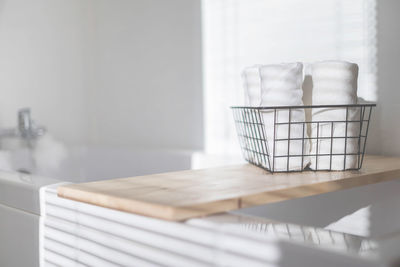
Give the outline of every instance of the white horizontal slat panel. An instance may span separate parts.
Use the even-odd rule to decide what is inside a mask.
[[[69,266],[80,267],[84,267],[85,265],[61,255],[50,250],[46,250],[45,261],[45,265],[46,267],[53,266]]]
[[[214,251],[214,258],[223,257],[217,253],[225,253],[232,252],[247,257],[252,257],[257,258],[266,262],[275,262],[279,256],[276,247],[270,239],[249,234],[233,233],[227,234],[216,229],[205,229],[198,227],[194,227],[181,223],[175,223],[117,211],[64,199],[59,198],[54,194],[49,194],[47,201],[48,202],[46,210],[47,214],[65,220],[74,220],[80,223],[86,223],[88,226],[99,227],[99,224],[89,222],[87,216],[97,217],[109,222],[144,230],[176,239],[181,240],[185,240],[195,244],[200,244],[204,246],[212,247]],[[103,227],[108,231],[112,231],[112,234],[117,234],[122,235],[117,226],[113,227]],[[219,248],[224,248],[219,252],[214,250]],[[195,253],[199,253],[203,250],[199,250]],[[163,244],[157,244],[158,247]]]
[[[77,263],[81,263],[85,265],[96,266],[117,266],[119,265],[112,262],[103,259],[97,255],[93,255],[83,250],[79,249],[66,245],[71,238],[66,238],[65,244],[61,240],[56,241],[50,237],[55,235],[66,236],[60,234],[55,231],[50,229],[51,233],[47,233],[46,237],[46,244],[45,246],[46,250],[51,251],[59,255],[61,255]]]
[[[79,217],[79,225],[73,224],[68,220],[55,219],[62,217],[64,218],[69,216],[73,211],[64,208],[50,205],[48,205],[49,212],[55,217],[49,217],[45,224],[54,227],[64,227],[59,229],[72,233],[74,232],[78,233],[80,229],[77,227],[85,227],[107,234],[131,241],[139,242],[146,245],[151,246],[172,252],[179,252],[179,254],[195,258],[200,256],[200,260],[205,259],[212,259],[215,254],[211,248],[203,245],[190,242],[183,240],[178,237],[173,237],[148,231],[138,228],[122,224],[107,220],[101,219],[97,217],[81,213]]]
[[[74,224],[66,220],[62,220],[49,216],[46,221],[46,229],[54,228],[62,231],[80,237],[99,243],[103,243],[110,247],[132,255],[139,255],[151,261],[155,255],[163,259],[158,263],[165,263],[174,258],[179,262],[185,263],[181,256],[176,256],[176,254],[182,254],[196,258],[199,262],[195,264],[191,263],[192,266],[199,265],[208,265],[218,263],[222,265],[229,263],[229,266],[241,266],[245,265],[258,266],[268,266],[267,261],[233,253],[220,249],[210,242],[209,248],[184,241],[174,242],[169,243],[168,240],[173,240],[177,241],[181,237],[170,238],[164,239],[163,244],[157,242],[161,240],[154,239],[143,240],[143,236],[140,232],[131,227],[124,227],[123,225],[103,223],[96,221],[88,224],[92,227],[86,227],[87,222],[83,223],[81,219],[79,224]],[[138,251],[133,245],[137,243],[135,235],[150,245],[148,246],[160,247],[160,245],[170,251],[164,251],[155,249],[151,249],[147,254]],[[120,237],[121,233],[116,234],[109,234],[100,230],[93,230],[92,226],[100,229],[103,224],[105,232],[111,229],[118,229],[125,232],[125,238]],[[227,242],[219,238],[215,238],[216,243],[222,246]],[[187,251],[184,247],[185,245],[191,247],[190,255],[181,252]],[[248,247],[241,247],[241,253],[248,253]],[[261,250],[261,254],[268,254],[268,250]],[[234,241],[239,244],[243,243],[239,238]],[[65,212],[60,208],[62,214],[68,216],[68,212]],[[179,265],[173,262],[172,266]],[[115,258],[109,258],[112,262]],[[136,242],[128,240],[130,238]],[[180,243],[177,247],[175,243]]]
[[[108,234],[103,233],[83,226],[77,226],[73,224],[49,219],[46,223],[45,232],[46,237],[56,240],[77,249],[89,252],[93,255],[103,258],[111,262],[125,266],[132,262],[137,261],[138,256],[139,257],[150,262],[153,261],[160,265],[175,266],[206,266],[208,265],[192,259],[167,252],[135,242],[130,241]]]

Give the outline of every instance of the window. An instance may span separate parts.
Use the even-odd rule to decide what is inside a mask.
[[[207,153],[227,154],[240,153],[235,131],[231,112],[229,106],[243,104],[243,92],[240,74],[242,69],[246,66],[254,64],[263,64],[298,61],[305,62],[334,59],[351,61],[356,63],[360,66],[359,81],[359,96],[372,101],[376,100],[376,0],[326,0],[322,1],[314,0],[203,0],[202,6],[203,16],[203,52],[205,96],[205,139]]]

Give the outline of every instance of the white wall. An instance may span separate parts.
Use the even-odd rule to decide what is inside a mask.
[[[50,130],[58,138],[69,144],[78,144],[86,141],[86,97],[83,62],[85,50],[84,38],[85,34],[84,26],[87,8],[80,0],[38,0],[34,1],[26,0],[0,0],[0,127],[16,127],[17,112],[18,107],[32,107],[34,116]]]
[[[151,0],[37,0],[0,0],[0,127],[15,127],[17,109],[25,106],[32,107],[34,118],[46,126],[55,137],[68,144],[75,145],[86,144],[165,149],[198,149],[203,145],[202,117],[201,54],[200,0]]]
[[[174,0],[138,0],[134,1],[124,0],[115,1],[109,0],[98,0],[93,2],[95,29],[93,39],[94,54],[93,59],[93,74],[94,79],[90,94],[91,120],[90,139],[92,144],[105,144],[131,147],[197,149],[202,147],[203,140],[202,115],[201,54],[200,1]]]

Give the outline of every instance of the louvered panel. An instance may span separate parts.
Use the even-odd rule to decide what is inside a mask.
[[[272,266],[276,259],[276,253],[267,253],[276,250],[270,242],[264,239],[246,237],[239,235],[228,235],[223,232],[217,232],[213,229],[203,229],[199,227],[194,227],[181,223],[173,223],[120,212],[72,201],[58,198],[54,189],[47,188],[46,193],[46,204],[44,226],[44,260],[50,264],[58,257],[58,261],[70,261],[87,265],[106,266],[120,265],[127,266],[208,266],[212,265],[219,266]]]

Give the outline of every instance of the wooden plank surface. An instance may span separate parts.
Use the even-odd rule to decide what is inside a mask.
[[[400,158],[376,156],[365,156],[363,167],[360,171],[332,172],[319,172],[279,173],[271,174],[261,169],[249,164],[198,170],[192,170],[110,180],[60,186],[58,190],[58,196],[109,208],[169,220],[177,221],[227,211],[280,201],[315,195],[400,178]]]

